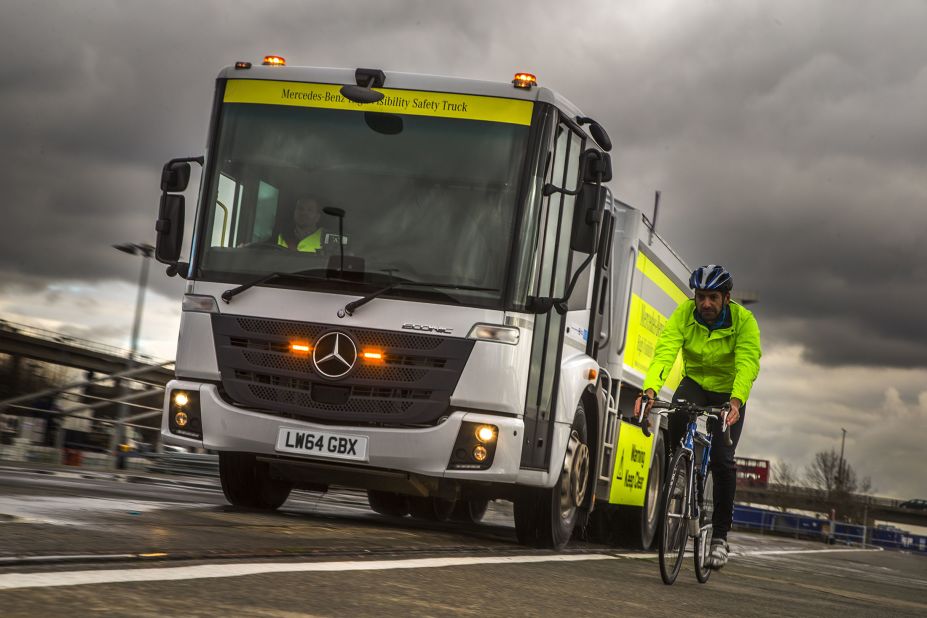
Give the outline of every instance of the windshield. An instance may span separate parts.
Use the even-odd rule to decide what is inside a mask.
[[[490,307],[501,306],[516,212],[516,201],[528,137],[531,102],[419,92],[422,102],[436,102],[442,97],[499,101],[526,106],[516,122],[443,116],[439,103],[407,113],[367,112],[342,99],[341,108],[312,107],[302,99],[284,104],[230,102],[228,93],[221,112],[216,155],[205,208],[200,220],[197,278],[238,284],[272,272],[329,272],[338,278],[343,247],[345,271],[362,283],[278,279],[268,284],[356,293],[365,286],[401,281],[426,282],[480,289],[443,289],[438,297],[453,296],[455,302]],[[399,286],[385,296],[433,297],[433,289]],[[291,90],[301,86],[311,98],[314,87],[329,92],[334,86],[289,83]]]

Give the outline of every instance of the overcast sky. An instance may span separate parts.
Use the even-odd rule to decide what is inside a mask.
[[[0,184],[3,188],[3,241],[0,245],[0,316],[127,347],[139,260],[112,250],[113,242],[152,241],[161,164],[171,157],[202,153],[215,75],[222,66],[279,52],[292,64],[397,70],[507,81],[516,70],[534,71],[542,84],[560,91],[606,127],[614,143],[615,194],[649,213],[656,188],[664,192],[658,229],[690,264],[722,263],[734,273],[735,287],[756,292],[765,353],[738,454],[787,461],[802,469],[816,450],[840,446],[841,427],[847,429],[847,458],[884,495],[927,498],[927,478],[920,463],[927,432],[927,331],[922,322],[927,300],[927,2],[700,1],[500,2],[128,2],[3,0],[0,10]],[[182,285],[154,268],[142,335],[143,352],[173,358]]]

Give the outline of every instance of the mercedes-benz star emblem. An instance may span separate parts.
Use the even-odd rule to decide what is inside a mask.
[[[312,355],[312,359],[315,369],[323,376],[330,379],[338,379],[347,375],[355,365],[357,358],[357,348],[352,338],[344,333],[332,331],[325,334],[317,340]]]

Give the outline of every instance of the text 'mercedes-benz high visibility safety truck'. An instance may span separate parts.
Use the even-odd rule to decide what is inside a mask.
[[[560,548],[581,528],[592,537],[649,547],[654,539],[666,446],[657,424],[650,436],[627,421],[661,329],[673,309],[686,297],[687,268],[636,210],[611,196],[610,138],[599,124],[527,73],[500,83],[359,69],[352,70],[288,67],[280,57],[268,57],[260,67],[242,61],[219,72],[205,156],[170,160],[163,169],[156,257],[187,280],[174,379],[167,387],[162,426],[164,442],[218,451],[222,489],[230,504],[257,509],[278,509],[293,489],[323,490],[333,485],[367,489],[371,508],[382,514],[479,521],[491,499],[512,500],[518,540],[524,544]],[[189,252],[184,239],[184,193],[194,161],[204,167]],[[668,379],[664,397],[679,382]]]

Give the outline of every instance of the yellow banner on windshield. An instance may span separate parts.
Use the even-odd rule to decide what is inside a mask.
[[[530,125],[533,103],[529,101],[485,96],[378,88],[374,90],[386,95],[380,102],[365,104],[352,102],[341,95],[339,85],[298,82],[262,80],[228,80],[223,102],[281,105],[357,111],[373,111],[386,113],[441,117],[525,125]]]

